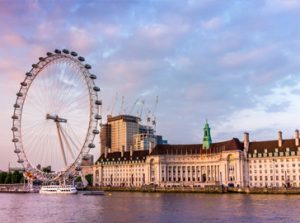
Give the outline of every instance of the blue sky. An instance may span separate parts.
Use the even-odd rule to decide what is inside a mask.
[[[76,51],[85,57],[93,67],[93,72],[99,75],[98,84],[102,90],[101,96],[104,105],[103,112],[104,117],[112,108],[112,102],[118,97],[114,113],[119,114],[121,97],[125,97],[125,109],[129,111],[136,99],[146,100],[145,110],[153,109],[155,97],[159,95],[159,103],[156,112],[158,122],[157,131],[172,143],[201,143],[204,123],[208,119],[212,132],[213,141],[225,140],[235,137],[242,139],[243,131],[250,131],[250,140],[276,139],[278,130],[282,130],[284,138],[293,138],[295,128],[299,128],[300,99],[300,1],[289,0],[223,1],[212,0],[194,1],[129,1],[123,0],[115,1],[13,1],[1,0],[0,5],[0,118],[1,125],[0,134],[0,168],[5,169],[8,161],[15,162],[10,133],[12,108],[18,87],[26,72],[38,57],[56,48],[66,48]]]

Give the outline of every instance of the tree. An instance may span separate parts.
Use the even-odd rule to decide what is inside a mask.
[[[78,176],[75,180],[75,182],[82,182],[81,176]]]
[[[6,175],[7,177],[7,172],[1,172],[0,175],[0,184],[4,184],[5,183]]]
[[[93,175],[91,174],[89,174],[85,176],[86,180],[88,181],[88,185],[91,186],[92,186],[93,182]]]
[[[24,183],[24,180],[26,182],[24,177],[23,174],[19,181],[19,183]]]
[[[4,183],[7,184],[11,184],[12,180],[12,173],[9,172],[6,177]]]
[[[14,171],[11,177],[11,183],[19,183],[21,178],[22,178],[22,174],[18,171]]]
[[[51,173],[51,166],[46,166],[48,167],[44,167],[43,166],[42,171],[46,173]]]

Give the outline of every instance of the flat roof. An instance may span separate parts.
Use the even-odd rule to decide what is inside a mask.
[[[108,120],[106,121],[111,122],[119,120],[123,120],[127,122],[135,122],[137,123],[142,120],[138,117],[129,115],[117,115],[119,116],[109,117],[106,119]]]

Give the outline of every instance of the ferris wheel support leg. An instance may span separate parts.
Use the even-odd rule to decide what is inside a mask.
[[[72,159],[75,159],[75,156],[68,141],[64,132],[62,128],[60,128],[62,137],[63,137],[66,143],[67,148],[72,157]]]
[[[56,124],[58,135],[61,148],[61,150],[64,161],[65,166],[67,166],[67,162],[65,153],[63,144],[62,139],[60,126],[59,122],[56,122]]]

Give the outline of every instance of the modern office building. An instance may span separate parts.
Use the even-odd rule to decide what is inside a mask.
[[[158,136],[154,134],[154,130],[151,126],[147,126],[140,124],[141,119],[138,117],[127,115],[120,115],[114,117],[108,116],[106,124],[101,125],[100,142],[101,145],[100,148],[101,149],[100,154],[103,154],[106,149],[109,152],[121,152],[122,148],[125,151],[129,151],[132,146],[134,150],[145,150],[150,148],[148,147],[154,148],[158,144],[163,144],[162,136]]]
[[[124,146],[125,150],[125,151],[129,151],[130,147],[133,146],[133,135],[138,134],[139,132],[139,124],[140,118],[134,116],[126,115],[120,115],[115,117],[109,116],[107,118],[107,123],[101,126],[100,143],[101,141],[101,153],[103,153],[105,149],[107,149],[111,152],[115,152],[120,151]]]

